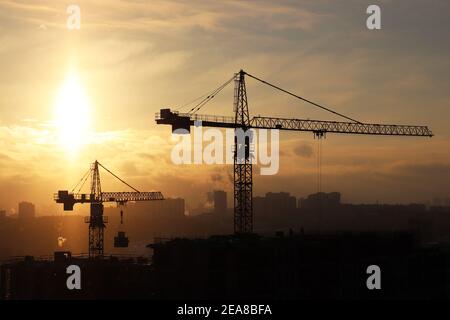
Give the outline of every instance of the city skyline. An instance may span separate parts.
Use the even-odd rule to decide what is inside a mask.
[[[398,205],[402,206],[415,205],[423,205],[426,207],[437,207],[450,208],[450,197],[440,198],[439,197],[423,201],[404,203],[385,203],[381,201],[369,202],[365,203],[351,202],[347,201],[340,192],[336,191],[328,192],[318,192],[300,196],[296,196],[284,191],[270,191],[263,194],[253,195],[253,201],[255,202],[254,207],[260,205],[260,200],[269,197],[275,199],[279,198],[284,199],[293,198],[295,203],[295,208],[301,209],[303,201],[323,194],[325,203],[328,196],[338,195],[339,199],[339,203],[353,205]],[[224,213],[230,213],[233,209],[233,199],[229,197],[229,193],[223,190],[216,190],[205,193],[204,201],[199,203],[197,207],[190,205],[188,200],[180,197],[172,198],[166,198],[169,202],[180,201],[184,202],[184,214],[187,216],[194,216],[214,213],[216,216]],[[0,208],[0,216],[20,218],[21,204],[27,207],[26,211],[32,210],[32,213],[24,214],[33,217],[60,216],[66,215],[70,216],[87,215],[89,210],[85,207],[79,206],[75,206],[73,212],[69,212],[65,211],[62,213],[39,211],[35,210],[35,204],[24,200],[17,203],[16,208]],[[117,208],[116,204],[105,205],[105,208]],[[285,207],[285,203],[281,203],[278,209]],[[131,201],[132,206],[137,203]],[[27,208],[32,207],[32,209]]]

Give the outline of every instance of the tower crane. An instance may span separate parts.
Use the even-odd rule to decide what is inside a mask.
[[[426,126],[383,124],[363,123],[291,92],[241,70],[228,81],[205,97],[187,113],[182,113],[166,108],[157,113],[155,119],[157,124],[171,125],[173,133],[177,129],[184,129],[186,133],[190,132],[190,127],[201,121],[201,126],[210,127],[241,129],[245,132],[251,129],[271,129],[312,132],[315,137],[322,138],[328,133],[387,136],[405,136],[432,137],[434,133]],[[330,121],[290,118],[264,117],[258,116],[250,117],[245,80],[246,76],[300,100],[345,119],[347,121]],[[238,234],[253,233],[252,178],[251,143],[247,136],[244,142],[235,138],[234,153],[234,232]],[[233,80],[235,84],[234,93],[234,117],[201,115],[195,113],[213,98],[227,85]],[[237,151],[244,147],[243,156]]]
[[[107,217],[103,216],[104,202],[115,202],[119,205],[123,205],[129,201],[142,201],[165,200],[161,192],[141,192],[124,181],[97,161],[91,164],[90,168],[71,191],[63,190],[58,191],[54,196],[55,203],[62,203],[65,211],[72,211],[75,204],[80,203],[90,203],[90,216],[85,218],[85,222],[89,224],[89,258],[102,257],[104,253],[104,233],[105,225],[108,221]],[[101,167],[118,180],[135,191],[132,192],[102,192],[101,185],[99,167]],[[128,241],[123,232],[119,232],[119,237],[123,237],[119,241],[115,241],[117,247],[128,246]],[[90,176],[91,180],[90,189],[90,194],[79,193],[81,189]],[[78,191],[74,194],[74,190],[79,187]]]

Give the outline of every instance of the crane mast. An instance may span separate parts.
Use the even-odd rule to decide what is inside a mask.
[[[235,134],[234,155],[234,230],[236,234],[253,233],[252,190],[251,135],[247,130],[254,129],[272,129],[296,131],[311,132],[320,139],[328,133],[388,136],[401,136],[432,137],[434,133],[426,126],[387,124],[365,123],[356,120],[279,87],[241,70],[234,77],[234,117],[223,116],[202,115],[195,113],[199,110],[229,83],[229,81],[214,91],[188,113],[179,113],[168,108],[162,109],[154,116],[157,124],[171,125],[173,133],[179,133],[178,129],[184,129],[183,133],[190,133],[190,127],[200,122],[202,126],[209,127],[241,129],[245,134],[245,141],[239,141]],[[256,116],[250,119],[245,81],[246,75],[264,84],[340,117],[345,118],[347,121],[331,121],[289,118],[266,117]],[[245,152],[237,152],[243,148]]]
[[[236,76],[234,98],[235,122],[235,127],[243,130],[244,141],[239,141],[235,134],[234,164],[234,233],[251,233],[253,224],[252,191],[253,182],[252,181],[252,160],[250,156],[251,152],[250,148],[251,144],[251,135],[247,134],[247,130],[251,129],[244,75],[243,70]],[[238,151],[244,148],[243,152]]]
[[[104,252],[104,234],[105,224],[108,220],[104,218],[103,213],[104,206],[101,200],[101,189],[100,176],[98,166],[98,161],[95,161],[91,166],[91,194],[92,201],[90,204],[90,215],[89,219],[86,219],[86,223],[89,223],[89,256],[103,256]]]

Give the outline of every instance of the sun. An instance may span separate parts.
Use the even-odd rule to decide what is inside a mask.
[[[67,150],[71,152],[77,151],[82,145],[87,143],[89,135],[91,119],[91,110],[89,100],[84,91],[78,76],[75,72],[69,72],[56,97],[54,111],[55,125],[58,131],[59,139],[60,144]]]

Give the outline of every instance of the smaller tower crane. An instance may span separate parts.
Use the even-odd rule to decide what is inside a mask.
[[[61,190],[53,196],[56,203],[62,203],[65,211],[72,211],[75,204],[80,203],[90,203],[90,216],[86,217],[85,222],[89,224],[89,258],[102,257],[104,253],[104,234],[105,224],[108,222],[107,217],[103,216],[104,202],[115,202],[121,206],[125,204],[129,201],[142,201],[165,200],[161,192],[141,192],[127,183],[105,167],[96,160],[70,193],[68,190]],[[132,192],[102,192],[100,179],[99,166],[101,167],[121,182],[135,191]],[[91,186],[89,194],[79,193],[81,189],[89,177],[91,178]],[[114,241],[120,245],[120,243],[128,243],[128,241]],[[125,237],[124,232],[119,232],[119,236]],[[77,187],[79,191],[74,192]]]

